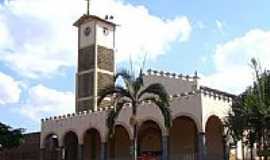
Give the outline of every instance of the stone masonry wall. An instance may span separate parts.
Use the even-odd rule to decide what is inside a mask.
[[[79,100],[78,105],[76,109],[76,112],[80,112],[85,111],[92,109],[94,109],[93,106],[94,106],[93,103],[93,99],[88,99],[90,100],[86,100],[80,101]]]
[[[92,46],[82,49],[79,50],[79,54],[78,59],[79,59],[78,68],[79,72],[81,71],[90,70],[88,69],[93,69],[95,64],[95,48],[93,44]]]
[[[78,82],[78,94],[80,98],[84,97],[88,97],[93,95],[94,79],[94,73],[92,72],[90,73],[79,75],[78,80],[79,84]]]
[[[112,49],[108,49],[104,47],[98,46],[98,68],[112,72],[114,71],[114,54]]]
[[[100,91],[101,90],[108,86],[113,84],[113,76],[111,75],[106,74],[102,73],[98,73],[98,95]]]

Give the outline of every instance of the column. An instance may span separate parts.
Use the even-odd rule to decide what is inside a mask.
[[[78,160],[83,160],[84,156],[83,158],[83,144],[78,144]]]
[[[64,147],[60,146],[58,149],[58,158],[57,156],[58,160],[63,160],[64,158],[63,154],[64,150]]]
[[[101,157],[100,155],[101,159],[102,160],[107,160],[107,143],[105,142],[106,143],[101,143],[101,153],[100,151]]]
[[[162,160],[169,160],[169,152],[168,154],[169,150],[169,136],[162,136]]]
[[[45,160],[45,150],[46,149],[42,148],[40,150],[40,154],[39,157],[40,155],[40,160]]]
[[[204,132],[200,132],[198,135],[198,160],[206,160],[206,154],[207,156],[206,152],[207,154],[206,141],[205,134]]]

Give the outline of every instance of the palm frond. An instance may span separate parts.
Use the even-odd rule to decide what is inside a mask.
[[[106,123],[109,130],[109,138],[113,138],[112,137],[114,133],[115,122],[119,115],[122,109],[126,102],[127,103],[126,101],[117,101],[115,104],[115,108],[110,111],[107,118]],[[120,100],[119,98],[118,100]]]
[[[152,94],[158,96],[161,102],[163,103],[167,106],[169,106],[169,97],[167,92],[165,88],[162,84],[158,83],[154,83],[152,84],[151,84],[139,93],[138,98],[139,99],[143,98],[144,95],[148,94]]]
[[[107,87],[106,87],[99,92],[99,98],[97,103],[98,107],[104,99],[106,97],[114,95],[112,94],[117,94],[119,96],[128,98],[132,99],[133,98],[128,91],[121,86],[116,86],[112,85]]]

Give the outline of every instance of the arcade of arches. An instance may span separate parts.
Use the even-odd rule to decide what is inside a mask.
[[[138,133],[138,152],[140,157],[145,157],[149,156],[154,157],[158,160],[163,159],[180,160],[220,160],[224,159],[223,125],[219,118],[213,116],[208,119],[206,126],[205,133],[201,134],[198,133],[198,127],[193,119],[186,116],[182,116],[175,119],[174,118],[173,125],[168,131],[169,135],[163,134],[161,129],[157,123],[153,121],[145,121],[140,127]],[[58,137],[52,133],[45,138],[44,160],[123,160],[131,160],[131,141],[130,136],[126,128],[118,124],[115,129],[115,135],[109,139],[107,143],[102,143],[100,133],[95,129],[90,129],[85,132],[83,139],[83,144],[78,145],[78,137],[75,132],[70,131],[65,134],[63,142],[63,147],[59,147]],[[200,140],[205,139],[205,142],[202,146]],[[199,155],[202,153],[206,153],[207,154]]]

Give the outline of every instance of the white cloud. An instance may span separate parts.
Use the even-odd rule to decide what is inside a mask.
[[[3,105],[5,105],[9,103],[17,103],[19,101],[20,97],[21,91],[20,87],[19,82],[18,82],[8,75],[5,74],[0,72],[0,106]]]
[[[26,103],[21,104],[20,112],[27,117],[35,121],[39,121],[42,118],[50,116],[63,114],[68,113],[73,113],[74,111],[75,101],[74,94],[71,92],[63,92],[48,88],[40,84],[29,89],[28,96],[28,97],[25,102]]]
[[[269,64],[270,54],[269,46],[270,42],[270,31],[266,31],[259,29],[254,29],[247,32],[243,37],[236,38],[223,44],[220,44],[217,46],[215,54],[213,58],[215,65],[216,69],[216,73],[205,77],[205,80],[203,80],[203,83],[213,87],[226,90],[235,93],[241,93],[246,87],[252,83],[253,79],[253,72],[250,66],[250,60],[254,57],[260,61],[262,67],[270,68],[270,62]]]
[[[86,7],[84,1],[72,0],[67,1],[63,0],[14,0],[12,1],[6,1],[0,10],[0,17],[4,17],[0,24],[6,25],[4,33],[9,34],[13,45],[7,50],[0,46],[0,60],[4,61],[8,66],[23,75],[33,78],[59,73],[63,69],[75,66],[77,50],[77,39],[76,28],[72,27],[72,23],[84,13]],[[116,22],[122,25],[118,28],[117,39],[117,46],[118,50],[117,57],[117,61],[127,60],[130,56],[139,57],[147,53],[152,58],[165,53],[171,43],[176,41],[183,42],[189,39],[191,31],[191,26],[189,20],[185,17],[177,17],[173,19],[164,19],[150,14],[146,8],[142,6],[136,6],[117,0],[93,0],[91,7],[94,13],[102,17],[106,14],[113,14]],[[2,41],[6,40],[8,36],[6,36]]]
[[[0,14],[0,53],[5,49],[11,47],[11,43],[12,43],[8,29],[6,25],[5,26],[5,21],[4,17],[1,16],[1,14]],[[1,9],[0,7],[0,13],[1,13]]]
[[[104,0],[93,0],[93,6],[103,6],[93,8],[93,12],[101,15],[112,14],[115,18],[115,22],[120,24],[117,30],[117,37],[116,41],[117,45],[118,53],[116,53],[118,62],[119,61],[128,59],[130,55],[135,58],[142,57],[147,53],[150,58],[154,58],[159,55],[164,54],[169,47],[171,43],[176,41],[180,42],[184,42],[188,40],[190,36],[191,32],[191,25],[187,17],[177,17],[173,19],[164,19],[150,14],[148,10],[143,6],[133,6],[122,1]]]
[[[219,32],[224,33],[224,26],[225,28],[224,22],[220,21],[221,20],[216,20],[216,25]]]

